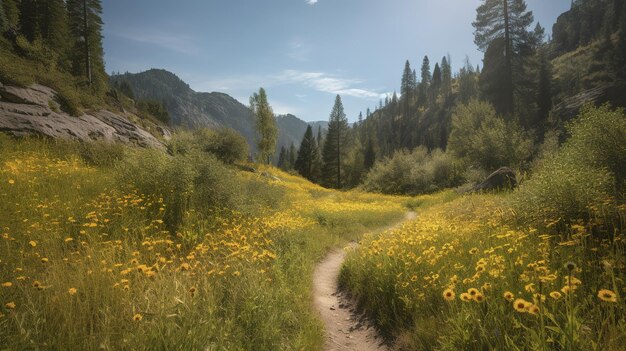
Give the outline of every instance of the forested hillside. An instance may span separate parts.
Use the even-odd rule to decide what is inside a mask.
[[[477,66],[466,58],[464,67],[453,69],[450,57],[433,60],[426,55],[418,65],[413,65],[407,60],[401,75],[399,92],[381,102],[375,111],[367,110],[347,133],[342,149],[342,160],[337,166],[346,179],[342,182],[324,182],[326,175],[321,174],[317,181],[335,187],[352,187],[364,184],[366,189],[393,193],[424,192],[478,180],[502,166],[528,172],[535,158],[554,140],[564,141],[564,125],[574,117],[585,104],[611,103],[613,107],[626,106],[624,67],[626,63],[626,16],[622,0],[586,0],[574,1],[570,10],[560,16],[554,25],[552,37],[547,38],[543,25],[535,22],[532,11],[524,1],[485,1],[478,9],[474,25],[475,44],[485,54],[482,64]],[[404,172],[394,172],[406,154],[415,149],[419,150],[412,160],[425,166],[404,165]],[[421,179],[407,179],[415,172],[427,175]],[[368,172],[372,166],[372,159],[378,160],[373,172]],[[394,179],[395,186],[379,184]],[[422,183],[415,186],[401,183]]]

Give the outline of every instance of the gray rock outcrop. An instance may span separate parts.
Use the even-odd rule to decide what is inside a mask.
[[[61,111],[56,98],[57,93],[53,89],[37,84],[24,88],[0,84],[0,131],[16,136],[40,135],[46,137],[77,140],[85,142],[90,141],[99,141],[116,142],[135,146],[165,149],[164,144],[146,129],[130,121],[127,117],[109,111],[103,110],[77,116],[71,116]],[[166,128],[154,125],[154,130],[166,139],[171,133]]]

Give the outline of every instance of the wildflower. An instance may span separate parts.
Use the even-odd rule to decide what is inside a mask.
[[[582,284],[582,280],[581,282],[578,278],[571,276],[571,279],[570,276],[566,276],[565,279],[565,283],[568,285],[572,285],[577,286]]]
[[[527,312],[531,314],[535,315],[540,311],[538,306],[534,304],[529,304],[529,306],[527,308]]]
[[[30,242],[29,240],[29,244],[31,247],[35,247],[37,246],[37,242],[32,240]]]
[[[557,291],[554,291],[549,294],[550,296],[551,297],[556,300],[560,299],[562,296],[562,294],[561,293]]]
[[[472,300],[472,296],[470,294],[466,293],[461,293],[460,295],[460,299],[465,302],[468,302]]]
[[[16,182],[12,179],[9,179],[8,182],[11,186],[12,185]]]
[[[39,281],[35,280],[32,284],[33,287],[39,289],[39,290],[43,289],[43,287],[41,283]]]
[[[566,295],[575,290],[575,286],[572,286],[571,290],[570,287],[571,286],[565,286],[561,288],[561,292]]]
[[[4,282],[6,283],[2,283],[2,287],[11,287],[13,285],[12,282]]]
[[[575,263],[570,261],[566,263],[565,266],[566,269],[571,272],[572,271],[577,267]]]
[[[75,288],[70,288],[68,291],[69,295],[75,295],[77,293],[77,289]]]
[[[140,314],[138,313],[134,315],[133,318],[134,321],[141,321],[143,318],[144,317]]]
[[[617,301],[617,296],[613,291],[606,289],[601,289],[598,293],[598,295],[597,295],[599,299],[605,302],[609,302],[616,303]]]
[[[478,289],[474,288],[469,288],[471,289],[467,289],[469,290],[467,291],[469,295],[473,298],[474,297],[478,294],[479,294],[479,293]]]
[[[455,298],[455,292],[451,289],[446,289],[445,291],[444,289],[443,295],[444,299],[448,301],[453,301]]]
[[[509,301],[513,301],[514,297],[514,294],[512,292],[508,291],[506,291],[503,295],[506,300]]]
[[[16,308],[16,304],[13,302],[9,302],[5,304],[6,309],[14,309]]]
[[[513,304],[514,309],[518,312],[523,313],[527,312],[527,307],[531,304],[523,299],[518,299],[514,301]]]
[[[196,292],[196,288],[195,287],[191,287],[189,290],[190,295],[193,297],[194,297]]]
[[[44,257],[45,258],[41,258],[41,262],[44,263],[48,263],[49,261],[49,259]]]
[[[469,250],[470,255],[471,254],[475,254],[478,253],[479,249],[478,251],[478,248],[473,248]]]
[[[529,283],[531,284],[528,284],[524,287],[525,291],[530,292],[535,292],[534,283]]]
[[[64,239],[64,242],[70,242],[74,240],[72,237],[68,237]]]
[[[484,295],[481,293],[479,292],[473,297],[474,301],[479,302],[479,303],[484,301],[485,299]]]

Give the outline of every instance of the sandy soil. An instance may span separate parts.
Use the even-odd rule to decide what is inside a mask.
[[[325,351],[343,351],[352,350],[356,351],[389,350],[375,329],[363,314],[358,314],[352,301],[342,292],[338,288],[338,278],[341,266],[345,258],[345,249],[335,249],[326,256],[324,260],[319,263],[315,270],[313,279],[314,291],[314,304],[320,315],[320,319],[324,322],[327,337],[325,347]],[[400,225],[404,221],[413,219],[417,215],[413,212],[408,212],[403,221],[396,224],[390,228]],[[353,246],[358,245],[353,242]]]

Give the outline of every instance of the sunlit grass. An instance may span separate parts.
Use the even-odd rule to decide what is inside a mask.
[[[516,225],[516,213],[508,208],[508,195],[468,195],[419,210],[417,219],[399,228],[365,239],[362,246],[350,254],[342,272],[342,284],[358,298],[362,307],[371,313],[378,327],[389,337],[397,337],[398,349],[482,350],[487,349],[522,350],[560,349],[579,350],[605,349],[618,350],[626,335],[624,265],[624,235],[619,232],[604,238],[591,236],[592,224],[571,224],[564,232],[556,233],[549,228],[537,228]],[[626,208],[621,207],[622,228]]]
[[[386,225],[404,215],[403,198],[326,190],[301,179],[270,168],[262,169],[281,180],[275,180],[252,173],[236,173],[235,184],[243,184],[250,179],[267,184],[269,191],[279,188],[287,190],[279,207],[245,207],[245,212],[230,208],[213,208],[202,214],[187,206],[180,226],[173,233],[167,226],[167,195],[143,194],[126,184],[121,184],[117,166],[89,167],[70,146],[55,152],[55,145],[34,141],[14,141],[2,137],[0,187],[0,344],[11,349],[135,349],[314,350],[323,346],[323,329],[310,305],[311,277],[313,266],[329,248],[356,237],[367,228]]]

